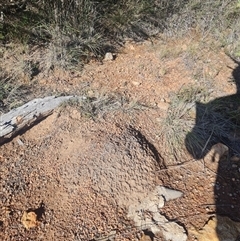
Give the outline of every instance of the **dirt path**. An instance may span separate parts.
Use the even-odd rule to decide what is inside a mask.
[[[0,240],[103,240],[106,236],[111,240],[147,240],[148,234],[141,237],[144,227],[135,227],[134,221],[128,216],[129,206],[141,203],[159,185],[183,192],[183,197],[167,202],[159,212],[169,220],[174,221],[186,231],[189,240],[200,240],[199,231],[216,213],[215,196],[215,184],[219,170],[217,157],[214,163],[209,155],[203,160],[195,161],[187,152],[183,159],[173,162],[167,155],[160,137],[161,121],[166,115],[171,97],[183,86],[199,84],[213,90],[212,98],[233,94],[236,88],[229,80],[232,75],[233,61],[218,49],[203,48],[193,37],[170,42],[161,40],[139,44],[127,43],[122,53],[118,53],[116,59],[102,64],[94,62],[86,66],[82,74],[74,78],[57,72],[52,79],[39,81],[39,86],[59,92],[85,93],[88,97],[85,107],[72,103],[62,106],[52,115],[26,132],[0,147],[0,196]],[[38,217],[32,218],[33,228],[26,228],[22,218],[24,211],[36,213]],[[238,163],[229,166],[235,179],[231,181],[238,185]],[[151,240],[164,240],[161,233],[154,236]],[[25,225],[29,225],[29,220],[25,220]],[[140,215],[152,215],[146,212]],[[236,198],[240,194],[237,189]]]

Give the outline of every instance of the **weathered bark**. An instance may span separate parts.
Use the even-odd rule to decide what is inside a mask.
[[[31,127],[31,126],[53,113],[53,110],[61,104],[66,101],[73,98],[78,98],[71,96],[65,96],[59,97],[51,96],[49,97],[35,99],[27,103],[22,106],[12,110],[9,112],[0,116],[0,144],[2,144],[18,134],[20,130],[21,131]]]

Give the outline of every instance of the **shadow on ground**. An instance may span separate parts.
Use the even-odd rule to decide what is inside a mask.
[[[185,144],[188,151],[195,159],[203,159],[213,146],[218,143],[221,143],[227,146],[229,150],[227,156],[220,158],[218,165],[217,176],[214,188],[214,192],[216,211],[217,217],[222,216],[227,216],[235,221],[240,222],[240,157],[240,100],[240,62],[233,60],[237,65],[232,72],[232,79],[236,85],[236,94],[217,98],[207,103],[196,102],[196,122],[194,127],[191,132],[186,135]],[[221,241],[225,240],[225,234],[222,234],[222,228],[225,224],[221,223],[222,218],[218,218],[217,221],[216,232],[219,240]],[[235,241],[240,240],[240,233],[235,232],[235,236],[227,240],[231,240]],[[229,224],[229,232],[231,232],[231,227]]]

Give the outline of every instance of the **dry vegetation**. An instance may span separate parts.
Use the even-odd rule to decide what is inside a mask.
[[[66,0],[62,1],[57,0],[44,2],[29,0],[19,3],[0,6],[3,12],[0,33],[2,45],[1,52],[3,60],[1,64],[1,80],[20,78],[23,73],[29,81],[39,74],[49,75],[56,68],[80,70],[81,66],[92,58],[101,58],[106,51],[117,49],[124,44],[125,40],[131,38],[137,41],[153,37],[163,32],[166,36],[175,37],[188,33],[192,29],[199,33],[202,39],[210,35],[218,39],[219,45],[226,48],[232,54],[238,57],[240,49],[238,41],[239,29],[240,1],[221,0],[215,1],[186,0],[170,1],[165,0],[153,1],[140,0],[136,1],[129,0],[119,1],[103,1],[97,2],[89,0],[85,1],[80,0],[70,1]],[[14,64],[15,68],[8,68]]]

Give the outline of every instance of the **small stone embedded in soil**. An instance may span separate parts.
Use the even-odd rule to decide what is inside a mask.
[[[170,105],[169,103],[165,102],[161,102],[157,103],[158,108],[162,109],[163,110],[168,110],[168,109]]]
[[[180,191],[175,190],[167,188],[162,186],[160,186],[156,187],[156,188],[159,195],[164,196],[165,200],[168,201],[182,197],[183,193]]]
[[[17,138],[17,142],[20,146],[24,146],[24,145],[23,141],[19,138]]]
[[[114,60],[114,57],[112,53],[108,52],[105,54],[104,61],[110,61]]]
[[[137,227],[141,227],[143,229],[147,229],[151,231],[154,235],[160,233],[161,233],[165,241],[166,240],[179,241],[179,240],[183,241],[187,241],[187,235],[185,229],[181,226],[174,222],[169,220],[163,215],[158,210],[164,207],[165,202],[182,197],[183,193],[179,191],[170,189],[163,186],[158,186],[150,193],[148,193],[147,197],[142,199],[139,203],[134,203],[129,206],[128,213],[128,217],[132,219]],[[153,216],[150,218],[143,215],[138,215],[146,211]]]
[[[140,82],[136,81],[132,81],[132,84],[135,86],[140,86],[142,84]]]
[[[25,210],[21,219],[22,223],[26,229],[34,228],[34,227],[38,226],[39,222],[37,219],[37,214],[34,212],[27,212]]]

